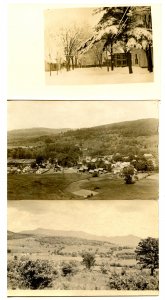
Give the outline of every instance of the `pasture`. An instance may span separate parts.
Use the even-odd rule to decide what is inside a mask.
[[[141,270],[137,263],[134,254],[135,247],[122,247],[106,242],[67,238],[65,245],[64,243],[64,239],[60,238],[50,237],[47,239],[35,236],[25,238],[11,239],[8,240],[8,289],[27,289],[26,283],[28,273],[19,273],[22,272],[33,272],[37,278],[43,279],[43,286],[37,287],[40,289],[65,290],[137,290],[158,290],[158,273],[156,270],[154,276],[150,276],[149,269]],[[90,269],[82,263],[82,252],[86,252],[94,254],[95,258],[95,263]],[[34,289],[38,289],[32,286],[27,288]],[[34,285],[34,281],[30,283]],[[49,281],[46,283],[46,279]]]
[[[55,174],[44,174],[40,175],[32,174],[19,175],[15,174],[8,174],[8,200],[58,200],[83,199],[88,198],[96,200],[132,200],[136,199],[143,200],[154,200],[158,199],[158,174],[152,175],[146,178],[141,179],[134,184],[125,184],[123,178],[116,178],[109,174],[103,174],[95,178],[88,174],[68,173],[59,173]]]

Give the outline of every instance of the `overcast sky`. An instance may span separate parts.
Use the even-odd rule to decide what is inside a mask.
[[[89,127],[117,122],[147,118],[158,118],[158,101],[32,101],[8,101],[8,130],[29,128],[36,127],[59,128],[76,128]]]
[[[102,14],[103,13],[93,14],[95,8],[91,8],[87,7],[89,8],[75,8],[55,9],[46,9],[44,13],[45,19],[45,29],[52,29],[52,26],[56,33],[57,28],[68,26],[74,24],[76,24],[80,26],[83,26],[83,24],[88,24],[93,27],[97,24]]]
[[[83,231],[89,233],[98,235],[113,236],[119,235],[120,236],[131,234],[144,238],[149,236],[154,237],[158,237],[158,205],[157,201],[145,200],[132,201],[128,200],[123,201],[109,200],[94,201],[76,200],[60,200],[55,201],[23,200],[21,201],[8,201],[8,230],[16,232],[24,230],[29,230],[38,228],[38,227],[47,229]]]

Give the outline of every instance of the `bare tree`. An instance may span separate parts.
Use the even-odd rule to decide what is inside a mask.
[[[59,34],[61,39],[61,43],[63,47],[63,51],[66,59],[66,67],[67,71],[70,71],[71,65],[73,70],[75,66],[76,68],[77,66],[78,58],[78,54],[77,49],[86,38],[87,35],[88,37],[88,32],[86,31],[87,27],[84,28],[84,26],[80,27],[75,24],[72,25],[68,27],[64,27],[60,29],[60,33]]]
[[[60,41],[59,36],[54,34],[55,33],[50,30],[46,31],[45,34],[45,61],[49,64],[49,68],[50,76],[54,65],[58,76],[58,72],[61,68],[61,65],[64,60],[64,57],[62,53],[62,47]]]
[[[96,60],[95,65],[99,65],[97,66],[102,67],[103,55],[103,43],[101,42],[99,43],[94,45],[93,48],[92,48],[95,59]]]

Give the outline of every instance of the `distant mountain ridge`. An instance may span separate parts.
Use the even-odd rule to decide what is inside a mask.
[[[31,230],[27,230],[16,233],[13,234],[21,236],[24,238],[26,235],[31,236],[41,236],[46,237],[44,236],[54,237],[52,236],[61,237],[71,237],[89,240],[95,240],[112,243],[112,244],[116,244],[120,246],[125,246],[136,247],[141,239],[142,238],[133,235],[119,236],[109,236],[111,237],[103,236],[99,236],[91,234],[81,231],[71,231],[55,230],[51,229],[37,228],[38,229]],[[11,237],[12,238],[11,234],[10,233],[9,238]]]
[[[30,137],[34,138],[35,137],[45,136],[46,135],[57,134],[68,131],[70,129],[68,128],[60,128],[56,129],[52,128],[39,127],[35,127],[33,128],[18,129],[10,130],[8,132],[8,138],[14,138],[12,137],[22,138],[20,137],[25,138],[25,134],[28,138]]]
[[[148,118],[144,119],[141,119],[126,121],[112,123],[95,126],[90,127],[74,128],[76,129],[68,128],[59,128],[53,129],[55,128],[37,127],[21,129],[16,129],[10,130],[8,131],[8,135],[19,135],[26,134],[30,135],[30,133],[33,137],[35,136],[44,135],[57,134],[63,132],[70,131],[82,130],[86,129],[86,130],[94,128],[95,129],[107,128],[112,129],[117,129],[129,127],[143,126],[151,126],[158,129],[158,126],[159,120],[155,118]]]
[[[98,131],[98,133],[103,132],[109,130],[113,133],[117,133],[119,132],[125,135],[132,133],[132,131],[135,136],[148,134],[153,135],[158,134],[158,130],[159,120],[155,118],[148,118],[146,119],[140,119],[136,120],[119,122],[96,126],[84,128],[70,129],[72,128],[59,128],[57,129],[40,127],[34,128],[20,129],[12,130],[8,131],[8,142],[10,142],[15,139],[18,140],[32,139],[41,137],[45,136],[49,136],[51,139],[51,136],[57,135],[61,133],[64,133],[69,136],[72,135],[77,137],[77,134],[82,133],[85,131],[86,133],[91,132],[89,133]]]

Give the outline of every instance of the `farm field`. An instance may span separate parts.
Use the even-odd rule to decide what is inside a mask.
[[[8,200],[30,200],[35,199],[39,200],[70,199],[76,199],[77,197],[71,193],[66,191],[66,187],[71,183],[77,180],[77,181],[87,177],[82,174],[61,174],[37,175],[29,174],[24,175],[8,175]]]
[[[66,200],[75,199],[81,199],[88,198],[96,200],[131,200],[135,199],[146,200],[151,200],[158,199],[158,174],[154,174],[138,181],[134,184],[125,184],[123,178],[116,178],[109,174],[103,174],[98,177],[94,178],[88,175],[84,174],[71,173],[69,174],[65,173],[63,174],[41,174],[43,175],[29,174],[24,175],[22,174],[18,175],[16,174],[8,175],[8,200],[58,200],[62,199]]]
[[[141,270],[135,258],[135,248],[133,245],[125,246],[118,245],[110,242],[104,241],[89,240],[80,238],[52,236],[30,235],[9,234],[8,241],[8,289],[27,289],[25,277],[27,276],[21,272],[32,269],[36,276],[40,273],[39,277],[41,282],[42,277],[49,282],[44,281],[39,289],[66,290],[123,290],[121,289],[134,290],[158,290],[158,270],[155,270],[154,276],[150,276],[150,269]],[[91,253],[95,258],[94,264],[89,269],[83,262],[83,253]],[[36,289],[38,288],[33,286],[28,288]]]

